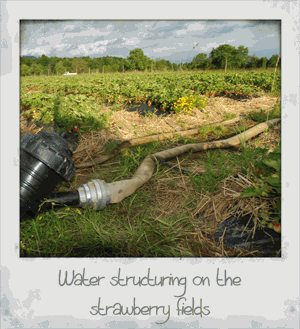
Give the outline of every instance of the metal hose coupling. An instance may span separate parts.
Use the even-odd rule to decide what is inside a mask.
[[[82,185],[77,189],[79,194],[80,201],[79,206],[84,207],[90,207],[94,210],[100,210],[107,206],[110,203],[111,199],[111,194],[108,188],[108,184],[104,181],[99,179],[94,179],[96,180],[92,180],[87,183]]]

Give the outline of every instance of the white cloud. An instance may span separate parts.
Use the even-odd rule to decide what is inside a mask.
[[[206,28],[206,24],[203,22],[194,22],[186,25],[187,31],[198,31],[196,32],[204,31]]]
[[[174,31],[174,34],[177,35],[185,35],[189,32],[188,31],[187,29],[181,29],[183,30],[178,30]]]
[[[153,49],[153,52],[157,53],[155,52],[168,51],[174,49],[178,49],[174,47],[160,47],[162,48],[157,48]]]
[[[67,26],[66,24],[64,28],[63,26],[63,30],[66,32],[72,32],[75,28],[76,30],[76,26],[73,24],[67,24]]]
[[[27,24],[23,31],[21,50],[21,55],[35,55],[39,56],[44,53],[52,56],[56,55],[66,57],[77,55],[104,56],[113,53],[117,56],[119,50],[121,58],[125,56],[135,47],[140,48],[151,57],[155,57],[159,51],[161,58],[167,59],[172,49],[172,60],[179,60],[184,54],[190,58],[194,57],[200,52],[209,53],[213,47],[217,48],[220,44],[230,44],[236,47],[243,45],[251,51],[265,50],[269,55],[269,49],[279,49],[280,44],[279,25],[269,23],[264,25],[259,22],[253,23],[246,21],[189,21],[185,22],[163,21],[106,21],[93,22],[89,21],[70,21],[66,22]]]
[[[124,38],[125,40],[124,45],[139,45],[140,43],[140,39],[136,37],[131,37],[133,38]]]

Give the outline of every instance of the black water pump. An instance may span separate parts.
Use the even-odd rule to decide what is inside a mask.
[[[20,216],[22,220],[34,217],[38,211],[42,199],[46,198],[52,193],[59,182],[64,181],[70,181],[75,173],[75,166],[71,159],[73,154],[68,145],[67,138],[68,134],[64,132],[57,133],[45,132],[40,131],[36,134],[22,134],[20,142]]]

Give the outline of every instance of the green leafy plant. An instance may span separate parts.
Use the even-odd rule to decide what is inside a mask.
[[[280,100],[278,99],[273,109],[269,111],[265,111],[261,109],[258,113],[258,111],[253,111],[247,114],[247,117],[252,120],[258,122],[264,122],[268,120],[271,120],[275,118],[280,118],[281,116],[281,107]]]
[[[268,158],[261,161],[261,163],[265,168],[264,173],[262,169],[257,170],[257,174],[254,179],[255,183],[251,187],[244,189],[240,196],[242,198],[250,197],[271,198],[276,202],[277,209],[276,214],[277,215],[276,219],[280,219],[281,209],[281,152],[280,145],[278,145],[273,152],[270,153]]]
[[[231,113],[224,111],[223,116],[223,121],[226,121],[237,117],[238,116],[234,113]]]

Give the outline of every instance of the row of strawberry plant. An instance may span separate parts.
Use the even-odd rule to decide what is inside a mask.
[[[163,109],[174,109],[174,103],[181,97],[187,97],[191,95],[197,96],[202,95],[211,96],[223,94],[250,96],[262,90],[267,91],[271,89],[272,81],[272,74],[263,72],[262,73],[250,72],[235,74],[192,73],[185,73],[176,73],[154,74],[146,73],[134,75],[135,74],[117,74],[84,76],[60,77],[33,77],[22,79],[21,83],[22,93],[40,91],[53,93],[62,92],[66,94],[71,93],[77,95],[81,95],[95,100],[99,103],[116,103],[127,104],[149,102]],[[280,73],[275,78],[275,88],[280,88]]]

